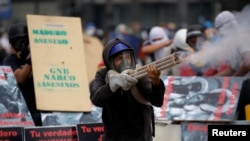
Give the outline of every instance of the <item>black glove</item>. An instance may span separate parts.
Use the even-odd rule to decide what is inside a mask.
[[[21,50],[23,51],[19,50],[21,51],[17,51],[16,56],[17,54],[18,59],[25,61],[29,54],[30,54],[29,50]]]
[[[21,60],[21,62],[27,63],[27,64],[31,65],[31,59],[30,52],[28,46],[29,45],[21,44],[23,45],[19,47],[20,50],[16,53],[17,57]]]
[[[27,47],[23,47],[21,51],[20,49],[20,55],[21,59],[27,59],[28,56],[30,56],[30,52],[28,48]]]
[[[26,58],[26,62],[27,64],[31,65],[31,55],[29,54]]]

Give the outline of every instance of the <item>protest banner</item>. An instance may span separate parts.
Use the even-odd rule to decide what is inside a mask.
[[[103,141],[104,127],[102,123],[86,123],[84,124],[78,124],[76,128],[78,135],[78,140],[81,141]]]
[[[47,16],[39,15],[27,15],[27,19],[31,54],[32,62],[32,66],[34,78],[35,92],[37,104],[37,108],[40,110],[49,111],[91,111],[91,103],[89,97],[89,92],[86,59],[84,50],[82,26],[80,18],[74,17]]]
[[[41,127],[30,127],[24,128],[24,133],[25,141],[78,141],[77,138],[77,132],[75,126],[49,126],[45,127],[39,126]]]
[[[0,127],[0,141],[22,141],[24,140],[23,131],[24,133],[24,128],[22,127],[18,127],[19,126],[15,127]]]
[[[22,93],[19,88],[13,72],[10,66],[0,66],[0,125],[1,127],[6,126],[4,127],[17,126],[24,126],[22,127],[31,126],[35,126],[29,110],[22,94]]]
[[[164,79],[166,90],[162,107],[154,107],[155,115],[157,120],[163,120],[186,121],[234,121],[237,117],[237,108],[239,100],[241,87],[243,81],[242,77],[203,77],[195,76],[189,77],[173,76],[169,76]]]

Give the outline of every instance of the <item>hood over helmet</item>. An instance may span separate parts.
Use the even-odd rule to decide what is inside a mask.
[[[104,62],[105,65],[108,70],[112,69],[116,69],[114,67],[113,61],[113,57],[122,52],[128,51],[129,52],[130,52],[132,60],[131,59],[132,63],[129,69],[134,69],[136,64],[135,65],[136,59],[135,61],[134,51],[132,47],[129,44],[122,40],[118,38],[114,38],[116,39],[111,40],[105,44],[102,55]],[[116,71],[120,72],[123,70],[118,70]]]
[[[164,42],[169,40],[169,39],[166,32],[163,27],[155,26],[153,27],[152,27],[149,33],[149,42],[152,44],[156,44]],[[154,40],[156,39],[161,39],[159,40]]]
[[[223,11],[217,15],[215,19],[215,27],[219,32],[219,34],[227,34],[228,31],[232,31],[232,29],[236,27],[237,23],[237,22],[234,15],[229,11]]]
[[[233,20],[235,20],[235,16],[229,11],[223,11],[217,15],[215,19],[215,28],[217,28],[217,29],[221,27],[225,24],[229,23]]]

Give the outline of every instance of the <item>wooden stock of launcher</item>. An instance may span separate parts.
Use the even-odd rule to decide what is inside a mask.
[[[156,67],[158,70],[162,71],[162,70],[170,68],[180,63],[181,63],[181,62],[178,57],[176,53],[174,53],[170,55],[163,58],[150,63],[141,67],[137,68],[133,71],[129,73],[129,75],[137,79],[139,79],[145,77],[147,75],[147,71],[146,69],[148,65],[152,65]]]

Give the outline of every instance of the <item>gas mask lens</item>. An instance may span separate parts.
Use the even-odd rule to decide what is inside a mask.
[[[130,69],[134,69],[135,67],[135,63],[133,53],[132,51],[124,51],[120,53],[119,53],[113,57],[113,65],[115,70],[120,73],[125,70]]]
[[[189,45],[195,49],[196,51],[200,50],[204,41],[204,37],[202,36],[195,36],[188,39],[188,41]]]
[[[202,36],[198,36],[196,40],[196,45],[195,43],[196,50],[200,50],[201,49],[204,42],[204,37]]]

